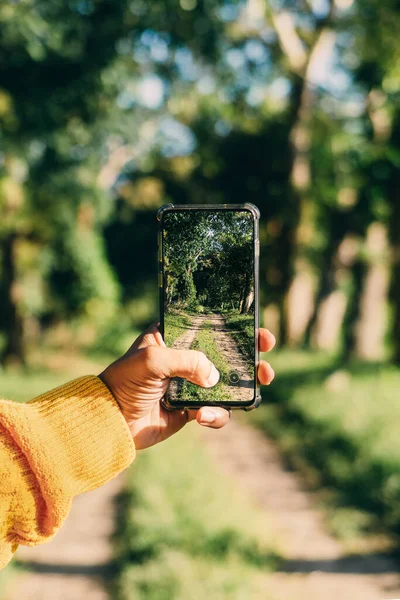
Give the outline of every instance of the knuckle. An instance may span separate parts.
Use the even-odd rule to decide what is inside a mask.
[[[150,367],[154,366],[157,356],[157,347],[153,346],[146,346],[146,347],[142,349],[142,355],[144,363],[146,367]]]

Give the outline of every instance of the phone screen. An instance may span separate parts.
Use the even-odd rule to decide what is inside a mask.
[[[215,365],[220,373],[220,381],[212,388],[203,388],[180,378],[172,378],[167,395],[171,404],[188,406],[203,403],[231,404],[240,403],[244,405],[251,404],[255,397],[256,310],[255,269],[255,217],[250,210],[168,210],[163,217],[161,233],[162,253],[162,276],[163,320],[164,339],[168,347],[183,349],[195,349],[204,352]]]

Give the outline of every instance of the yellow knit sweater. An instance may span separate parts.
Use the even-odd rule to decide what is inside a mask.
[[[19,544],[34,545],[48,541],[58,531],[68,514],[73,497],[81,493],[97,488],[115,476],[132,462],[135,456],[135,448],[129,429],[116,401],[108,389],[97,376],[86,376],[50,391],[24,404],[0,400],[0,570],[8,563]]]

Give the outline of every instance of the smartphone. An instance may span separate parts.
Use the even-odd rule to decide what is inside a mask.
[[[256,206],[246,203],[242,205],[166,205],[160,208],[157,215],[159,223],[159,259],[160,327],[166,345],[173,348],[201,350],[214,363],[220,374],[219,382],[212,388],[202,388],[182,378],[172,378],[162,404],[169,410],[181,410],[210,405],[249,410],[259,405],[261,398],[256,372],[259,359],[258,339],[259,319],[259,212]]]

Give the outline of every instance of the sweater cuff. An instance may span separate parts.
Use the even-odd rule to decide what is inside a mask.
[[[11,435],[28,465],[33,487],[39,486],[44,503],[45,513],[51,522],[41,524],[47,532],[57,526],[58,516],[62,518],[69,509],[72,498],[78,494],[97,488],[115,476],[131,464],[135,456],[135,446],[128,426],[113,395],[101,380],[95,376],[85,376],[50,391],[22,405],[5,401],[2,407],[1,421]]]

